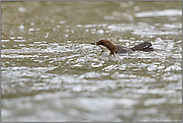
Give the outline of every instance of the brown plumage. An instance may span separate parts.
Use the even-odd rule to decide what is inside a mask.
[[[144,51],[146,52],[153,51],[155,50],[151,47],[152,45],[151,43],[147,41],[137,45],[131,48],[128,48],[124,46],[119,45],[115,45],[110,42],[109,40],[103,39],[97,42],[93,43],[90,44],[101,46],[100,47],[102,48],[102,52],[104,52],[107,48],[110,52],[110,54],[114,54],[127,53],[132,53],[134,51]]]

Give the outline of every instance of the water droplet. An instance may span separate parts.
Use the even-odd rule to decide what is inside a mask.
[[[24,28],[24,26],[22,22],[19,27],[20,30],[23,30]]]
[[[19,6],[18,11],[23,12],[25,12],[26,9],[24,7],[20,7]]]
[[[34,28],[30,28],[29,31],[35,31],[35,29]]]
[[[101,33],[101,34],[105,32],[101,29],[97,31],[99,32],[97,33]]]

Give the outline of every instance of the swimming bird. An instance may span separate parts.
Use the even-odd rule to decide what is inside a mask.
[[[103,39],[97,42],[91,43],[91,44],[99,46],[102,50],[102,52],[109,52],[111,54],[120,54],[127,53],[131,53],[135,51],[143,51],[147,52],[154,51],[153,47],[151,47],[152,45],[150,42],[146,41],[135,46],[131,48],[126,47],[121,45],[115,45],[110,41],[106,39]]]

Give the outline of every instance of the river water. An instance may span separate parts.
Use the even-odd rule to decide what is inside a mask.
[[[1,93],[2,121],[14,121],[18,122],[23,121],[50,121],[54,122],[59,121],[136,121],[147,121],[151,122],[160,121],[181,121],[182,117],[182,42],[182,2],[2,2],[1,7],[1,87]],[[101,54],[100,47],[89,44],[100,40],[101,39],[108,39],[114,43],[130,47],[146,41],[151,42],[155,51],[151,52],[135,52],[126,56],[117,55]]]

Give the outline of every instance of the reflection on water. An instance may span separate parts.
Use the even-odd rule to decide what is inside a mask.
[[[2,22],[1,45],[1,65],[2,81],[1,85],[2,99],[2,121],[69,121],[177,121],[181,122],[181,102],[182,78],[181,74],[182,70],[182,23],[181,4],[178,2],[143,2],[77,2],[16,2],[13,4],[10,2],[2,2]],[[89,44],[104,38],[109,40],[116,44],[120,44],[128,47],[132,47],[145,41],[149,41],[153,44],[154,52],[137,52],[127,55],[110,55],[106,53],[101,53],[100,47]],[[152,4],[157,8],[155,10],[151,8]],[[13,21],[13,17],[20,17]],[[157,7],[161,4],[161,9]]]

